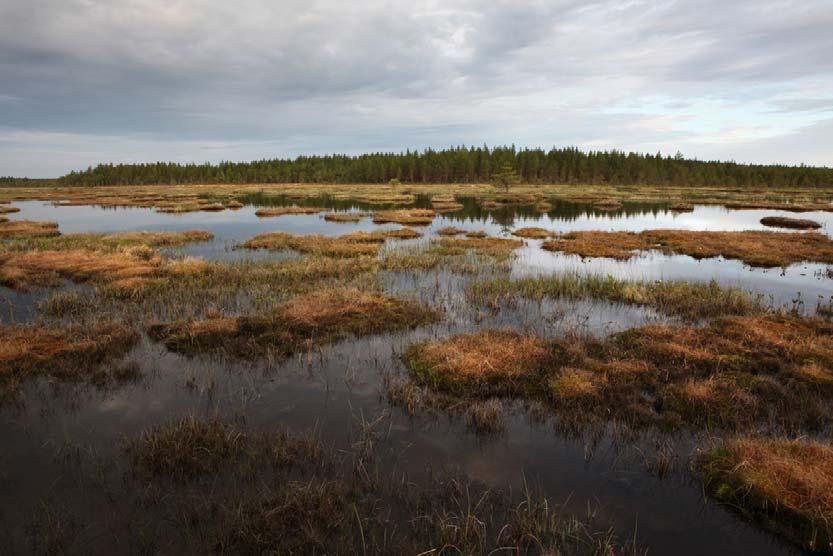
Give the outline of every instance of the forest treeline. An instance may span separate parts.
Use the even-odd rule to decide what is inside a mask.
[[[702,161],[675,156],[627,153],[618,150],[585,152],[577,148],[529,149],[479,147],[457,147],[440,150],[408,151],[401,153],[377,153],[357,155],[302,156],[292,159],[278,159],[210,164],[147,163],[143,164],[103,164],[63,176],[57,181],[70,186],[169,184],[257,183],[285,182],[318,183],[383,183],[395,179],[405,183],[486,183],[508,162],[524,183],[710,186],[767,187],[813,187],[833,185],[833,167],[740,164],[732,162]]]

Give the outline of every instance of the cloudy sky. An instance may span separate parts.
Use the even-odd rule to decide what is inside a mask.
[[[104,161],[210,161],[281,157],[307,153],[370,151],[486,143],[544,147],[574,145],[587,149],[614,148],[753,162],[806,163],[833,166],[833,2],[829,0],[711,0],[489,1],[197,0],[3,0],[0,4],[0,175],[48,177]]]

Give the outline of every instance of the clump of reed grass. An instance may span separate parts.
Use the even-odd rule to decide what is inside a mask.
[[[365,213],[355,212],[333,212],[331,213],[326,213],[323,218],[327,221],[334,222],[346,222],[351,223],[358,222],[369,214]]]
[[[471,404],[468,410],[466,417],[467,424],[470,429],[480,434],[497,434],[501,432],[505,429],[503,406],[499,399],[491,399],[484,401],[478,401]]]
[[[464,208],[462,204],[457,201],[454,195],[449,194],[445,195],[436,195],[432,196],[431,201],[432,207],[435,212],[441,213],[458,211]]]
[[[430,209],[399,209],[397,210],[378,211],[373,214],[373,222],[377,224],[390,223],[396,223],[404,225],[428,225],[432,223],[435,216],[435,211]]]
[[[720,426],[739,430],[767,426],[782,430],[817,430],[831,424],[830,411],[833,400],[833,325],[819,318],[801,318],[774,314],[716,318],[703,328],[678,325],[648,325],[618,333],[605,340],[571,338],[551,339],[509,331],[487,330],[413,345],[405,351],[404,363],[419,382],[441,391],[473,399],[505,394],[550,402],[555,409],[574,418],[621,418],[634,424],[678,427]]]
[[[526,227],[515,230],[511,234],[519,237],[533,239],[544,239],[548,238],[552,236],[552,232],[548,230],[542,228],[534,227]]]
[[[467,238],[476,239],[481,239],[487,237],[488,234],[484,231],[480,230],[476,230],[474,231],[470,231],[465,234]]]
[[[53,222],[44,222],[24,220],[9,220],[5,219],[0,222],[0,239],[10,239],[40,237],[48,237],[61,235],[58,229],[58,224]]]
[[[126,325],[110,322],[88,327],[73,326],[51,327],[40,325],[10,325],[0,326],[0,382],[19,381],[36,376],[43,375],[69,380],[88,380],[99,383],[106,382],[108,372],[101,369],[125,356],[135,344],[139,337],[136,331]],[[120,369],[111,367],[115,372]]]
[[[291,206],[286,206],[282,207],[267,207],[256,210],[255,215],[259,217],[276,217],[286,215],[316,214],[322,212],[323,208],[313,207]]]
[[[649,230],[641,232],[608,232],[592,231],[572,232],[542,243],[542,249],[579,255],[583,257],[608,257],[618,259],[628,259],[643,251],[656,250],[668,254],[680,254],[699,259],[721,256],[728,259],[738,259],[751,266],[764,267],[776,267],[804,261],[828,263],[833,262],[833,242],[824,234],[811,232],[799,234],[786,234],[778,232],[758,231],[724,232],[677,230]]]
[[[465,230],[452,226],[447,226],[437,229],[436,232],[437,234],[443,236],[455,236],[461,234],[465,232]]]
[[[710,494],[806,549],[826,553],[833,552],[833,448],[827,443],[808,440],[773,439],[741,437],[730,439],[703,454],[696,465]]]
[[[812,229],[817,229],[821,228],[821,224],[813,220],[807,219],[800,219],[776,216],[767,217],[761,218],[760,223],[765,226],[774,227],[803,230]]]
[[[16,207],[6,206],[0,206],[0,215],[20,212],[20,209]]]
[[[297,235],[281,232],[275,232],[258,235],[243,243],[243,248],[277,250],[290,249],[303,253],[307,253],[320,256],[337,257],[359,257],[376,255],[380,246],[387,238],[406,239],[419,238],[421,234],[409,228],[369,232],[356,232],[335,237],[316,235]]]
[[[594,299],[639,306],[647,306],[663,313],[691,320],[697,320],[726,315],[747,315],[763,313],[769,311],[761,294],[756,295],[738,288],[721,286],[714,280],[707,283],[682,281],[644,281],[622,280],[610,275],[586,274],[577,271],[513,279],[503,277],[469,283],[467,290],[468,298],[474,302],[495,307],[519,297],[541,301],[545,298]]]
[[[181,481],[207,475],[215,475],[233,465],[251,466],[266,463],[275,467],[316,466],[324,460],[324,449],[313,434],[294,434],[284,429],[251,432],[217,418],[201,419],[190,414],[183,417],[143,431],[139,437],[128,443],[126,448],[137,471],[145,475],[169,478],[177,481]]]
[[[521,334],[510,330],[486,330],[474,333],[457,335],[444,340],[423,342],[409,346],[402,358],[419,381],[448,392],[463,395],[483,396],[493,394],[521,393],[531,387],[538,387],[541,379],[555,363],[554,355],[548,343],[537,336]]]
[[[682,202],[672,203],[668,210],[674,213],[693,212],[694,208],[693,204]]]
[[[243,357],[253,357],[267,349],[285,355],[305,348],[311,343],[327,343],[349,335],[365,335],[417,326],[434,321],[439,317],[437,312],[411,301],[353,289],[342,288],[315,292],[293,298],[269,314],[256,316],[224,317],[149,325],[148,332],[153,339],[164,342],[169,349],[186,353],[202,351],[222,351],[228,354]]]

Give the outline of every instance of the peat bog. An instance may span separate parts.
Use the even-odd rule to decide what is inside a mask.
[[[0,189],[0,439],[0,539],[11,553],[177,553],[480,554],[501,549],[523,554],[796,554],[804,551],[833,552],[831,421],[833,414],[833,219],[828,192],[774,192],[765,196],[705,187],[701,190],[522,185],[507,193],[482,185],[424,186],[286,185]]]

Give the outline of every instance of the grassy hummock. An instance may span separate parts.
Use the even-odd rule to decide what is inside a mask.
[[[285,356],[314,344],[323,344],[351,335],[367,335],[413,327],[432,322],[439,317],[438,313],[415,302],[353,289],[329,289],[295,297],[269,314],[232,317],[221,317],[198,320],[151,324],[147,331],[153,339],[163,342],[170,350],[186,353],[217,351],[240,357],[252,357],[269,350]]]
[[[753,438],[733,438],[703,454],[697,463],[697,467],[710,494],[772,530],[788,538],[806,549],[823,553],[833,553],[833,447],[826,443],[804,440]]]
[[[641,232],[611,232],[591,231],[571,232],[543,243],[542,248],[552,251],[578,255],[582,257],[606,257],[623,260],[629,259],[645,251],[655,250],[668,254],[687,255],[697,259],[710,258],[721,256],[728,259],[737,259],[751,266],[762,267],[777,267],[805,261],[812,262],[833,263],[833,241],[821,233],[788,234],[766,231],[718,232],[710,231],[667,230],[649,230]]]

